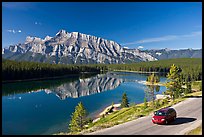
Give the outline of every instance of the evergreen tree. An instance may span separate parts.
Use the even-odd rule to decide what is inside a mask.
[[[148,108],[147,107],[147,100],[148,99],[144,98],[144,109]]]
[[[182,90],[182,86],[181,88],[182,84],[180,74],[181,70],[176,66],[173,64],[170,68],[170,70],[168,74],[167,75],[167,80],[170,80],[166,82],[166,87],[167,89],[165,93],[170,95],[173,100],[176,98],[178,98],[181,94]]]
[[[127,94],[125,93],[123,93],[122,99],[121,108],[129,107],[129,102],[128,101]]]
[[[151,75],[147,77],[146,81],[151,83],[152,84],[160,82],[160,78],[156,75],[155,74],[154,72],[152,75],[151,73]]]
[[[160,86],[156,85],[153,84],[160,82],[160,78],[156,75],[154,73],[147,77],[148,82],[149,82],[153,85],[147,85],[145,89],[145,93],[146,97],[150,97],[150,99],[152,102],[152,108],[154,108],[154,104],[155,96],[154,98],[155,92],[156,91],[157,93],[160,89]]]
[[[86,121],[87,112],[82,103],[80,102],[75,108],[75,112],[73,113],[72,114],[70,123],[69,128],[71,132],[81,132],[79,131],[83,130],[87,120]]]

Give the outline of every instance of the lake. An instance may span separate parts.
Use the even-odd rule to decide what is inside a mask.
[[[126,92],[128,98],[130,103],[141,103],[144,101],[145,93],[146,86],[143,84],[149,74],[144,74],[129,72],[109,72],[105,74],[99,74],[92,76],[73,76],[69,78],[66,78],[54,80],[32,81],[26,82],[12,83],[2,84],[2,134],[16,134],[14,135],[23,134],[52,134],[60,132],[66,132],[68,128],[69,120],[70,122],[71,115],[74,111],[76,105],[80,102],[82,102],[89,114],[88,117],[95,117],[106,107],[112,104],[112,102],[116,103],[120,103],[123,93]],[[158,92],[154,94],[160,94],[167,89],[161,86]],[[160,77],[160,82],[165,82],[166,78],[164,77]]]

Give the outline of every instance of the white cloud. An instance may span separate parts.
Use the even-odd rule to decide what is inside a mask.
[[[7,32],[15,34],[16,33],[21,33],[23,31],[20,30],[8,29]]]
[[[202,36],[202,31],[199,31],[195,32],[190,33],[192,34],[178,35],[170,35],[159,37],[153,38],[149,38],[136,41],[127,43],[122,44],[124,45],[130,45],[137,44],[148,43],[157,42],[166,41],[179,39],[193,37],[198,36]]]
[[[6,31],[9,31],[7,32],[14,33],[15,35],[16,31],[12,29],[13,30],[10,29]]]

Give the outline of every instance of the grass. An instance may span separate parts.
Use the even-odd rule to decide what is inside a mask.
[[[200,125],[200,126],[192,130],[185,134],[186,135],[202,135],[202,125]]]
[[[196,81],[192,82],[192,89],[194,89],[198,91],[201,91],[202,89],[202,81]]]
[[[138,118],[141,117],[146,116],[152,113],[156,110],[167,107],[169,107],[178,103],[185,100],[186,98],[194,96],[202,96],[202,91],[198,91],[200,92],[196,92],[190,93],[180,98],[178,98],[173,101],[169,99],[161,99],[155,100],[155,102],[158,101],[158,106],[153,109],[152,106],[153,103],[152,102],[148,102],[148,107],[146,108],[144,108],[144,103],[133,105],[130,106],[130,107],[115,111],[110,114],[100,118],[99,120],[94,123],[90,123],[87,128],[81,132],[75,133],[60,133],[57,135],[62,135],[79,134],[83,134],[96,131],[105,128],[112,127],[112,126],[124,123]]]

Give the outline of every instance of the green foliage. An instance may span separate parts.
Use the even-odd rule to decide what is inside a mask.
[[[153,84],[156,83],[160,82],[160,79],[158,75],[154,75],[156,74],[155,73],[151,74],[151,75],[147,77],[147,82],[149,82]]]
[[[193,81],[192,84],[192,89],[199,90],[197,91],[202,91],[202,81]]]
[[[155,106],[157,109],[160,105],[159,100],[156,100],[155,102]]]
[[[14,80],[20,80],[38,78],[42,78],[59,76],[63,76],[73,74],[78,74],[82,72],[93,72],[98,73],[106,71],[119,70],[139,71],[148,72],[162,72],[162,74],[165,74],[169,72],[171,64],[172,65],[173,64],[177,65],[181,70],[182,68],[181,76],[182,80],[188,79],[190,81],[202,80],[202,59],[200,58],[181,58],[177,59],[173,59],[154,61],[146,62],[142,62],[127,64],[99,64],[81,65],[71,64],[73,65],[57,64],[41,63],[35,62],[31,62],[21,61],[21,62],[3,59],[2,60],[2,79],[3,81]]]
[[[160,82],[160,78],[156,75],[154,73],[152,74],[149,76],[148,75],[147,82],[149,82],[153,85],[147,85],[145,89],[145,96],[150,98],[151,101],[152,99],[152,108],[154,108],[154,100],[155,90],[157,93],[160,89],[160,86],[156,85],[153,84]]]
[[[166,98],[162,100],[163,103],[162,104],[164,105],[168,103],[168,100]]]
[[[147,100],[148,99],[144,98],[144,106],[143,104],[144,109],[146,109],[148,104],[147,105]]]
[[[166,87],[167,89],[165,93],[170,95],[173,100],[176,98],[178,98],[181,94],[182,90],[182,86],[180,74],[181,70],[175,65],[173,64],[170,68],[170,70],[168,74],[167,75],[167,79],[168,81],[166,83]]]
[[[202,83],[200,83],[199,86],[199,90],[202,91]]]
[[[191,93],[192,91],[191,82],[186,82],[186,85],[185,94]]]
[[[45,78],[63,76],[76,74],[80,74],[86,72],[95,73],[99,73],[102,71],[106,71],[107,69],[107,67],[106,66],[101,64],[85,65],[70,65],[58,64],[40,63],[36,62],[16,61],[2,59],[2,79],[3,81],[22,80],[30,79]]]
[[[70,123],[69,128],[71,132],[79,132],[83,130],[85,125],[87,122],[86,115],[87,117],[87,112],[82,103],[80,102],[75,108],[75,112],[73,113],[72,114]]]
[[[174,59],[170,59],[154,61],[146,62],[142,62],[127,64],[113,64],[107,65],[109,71],[110,70],[122,70],[135,71],[154,72],[160,72],[164,74],[168,73],[172,64],[174,64],[180,68],[182,70],[181,75],[182,79],[184,79],[189,76],[189,80],[192,81],[198,80],[202,80],[202,58],[176,58]]]
[[[122,98],[121,108],[129,107],[129,102],[127,96],[126,92],[125,94],[124,92]]]
[[[155,87],[155,91],[158,92],[160,91],[160,86],[156,85]]]

